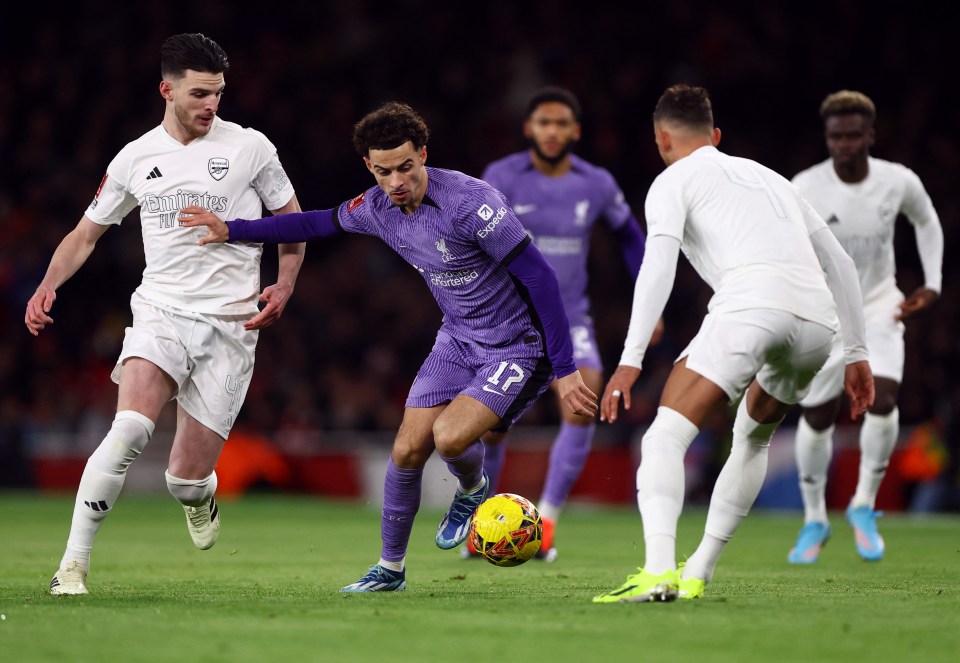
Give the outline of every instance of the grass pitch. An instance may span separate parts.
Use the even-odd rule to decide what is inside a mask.
[[[379,515],[375,507],[296,497],[254,496],[221,504],[222,528],[218,544],[208,552],[193,549],[180,506],[169,497],[124,497],[101,531],[94,552],[88,597],[51,597],[45,591],[63,552],[73,500],[20,493],[0,495],[0,661],[455,661],[512,661],[554,663],[569,661],[870,661],[960,661],[960,518],[889,516],[880,521],[888,556],[880,563],[861,562],[841,513],[832,514],[834,536],[815,566],[793,567],[784,561],[801,523],[800,515],[757,512],[749,517],[727,549],[704,599],[667,604],[595,605],[590,597],[619,585],[642,560],[639,516],[634,509],[572,507],[563,515],[557,541],[560,557],[553,565],[534,560],[517,568],[500,568],[435,548],[432,535],[442,513],[422,510],[416,522],[408,556],[407,592],[345,596],[336,590],[361,576],[379,555]],[[705,512],[695,509],[681,519],[677,549],[690,553],[700,538]]]

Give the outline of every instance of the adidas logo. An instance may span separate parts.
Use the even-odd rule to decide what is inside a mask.
[[[101,500],[96,502],[85,501],[84,504],[90,508],[95,511],[102,512],[108,511],[109,507],[105,501]]]
[[[840,223],[840,221],[838,217],[834,214],[832,214],[826,221],[827,224],[836,224]]]
[[[155,166],[146,177],[147,180],[153,179],[157,178],[162,177],[162,173],[159,171],[158,167]]]

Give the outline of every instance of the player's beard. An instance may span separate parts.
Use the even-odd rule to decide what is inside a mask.
[[[191,116],[190,112],[175,103],[174,108],[175,117],[187,133],[189,135],[194,138],[202,137],[209,133],[212,123],[205,126],[201,125],[196,122],[196,116]]]
[[[544,161],[552,165],[559,163],[565,159],[568,156],[576,142],[571,140],[564,145],[560,152],[553,156],[549,156],[543,153],[536,142],[530,139],[529,144],[537,156]]]

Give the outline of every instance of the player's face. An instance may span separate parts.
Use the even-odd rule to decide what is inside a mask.
[[[421,147],[418,152],[410,140],[399,147],[387,150],[370,149],[368,155],[364,160],[367,167],[374,176],[379,186],[404,213],[410,214],[417,208],[424,197],[428,178],[425,168],[427,153],[426,146]]]
[[[549,101],[538,105],[524,125],[524,134],[539,157],[548,162],[555,163],[565,158],[576,142],[580,139],[581,127],[570,107],[561,102]]]
[[[870,148],[874,142],[874,130],[867,118],[859,114],[830,115],[825,122],[825,135],[827,148],[836,168],[840,171],[855,169],[866,163]]]
[[[163,85],[168,85],[168,94],[163,94],[172,103],[172,109],[176,122],[178,131],[191,140],[205,135],[209,132],[217,112],[225,85],[224,73],[217,74],[187,70],[182,79],[161,83],[161,92],[165,91]]]

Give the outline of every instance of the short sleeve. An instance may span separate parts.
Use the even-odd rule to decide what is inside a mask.
[[[126,170],[121,153],[111,161],[94,197],[85,213],[88,218],[101,225],[119,225],[128,214],[139,205],[136,197],[129,192],[126,182]]]
[[[528,238],[526,231],[511,209],[504,195],[488,185],[470,192],[463,200],[458,211],[459,220],[458,227],[462,233],[469,236],[469,240],[476,241],[484,251],[498,262],[505,260],[521,242]]]
[[[632,212],[620,187],[612,175],[606,169],[601,169],[601,175],[600,179],[604,196],[601,215],[608,227],[612,230],[616,230],[622,227],[632,217]]]
[[[370,216],[372,203],[368,200],[371,191],[365,191],[357,196],[340,204],[337,210],[337,223],[344,232],[369,235],[374,234],[371,229]]]

